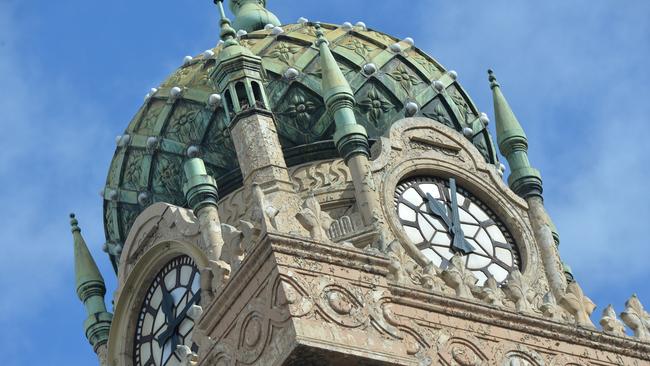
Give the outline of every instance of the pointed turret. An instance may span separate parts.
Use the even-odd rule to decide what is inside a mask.
[[[325,37],[320,25],[317,24],[317,39],[316,44],[319,48],[321,57],[320,61],[322,70],[322,92],[328,111],[335,120],[336,128],[334,135],[334,142],[341,156],[347,161],[353,156],[357,154],[363,154],[369,157],[369,147],[368,136],[365,128],[361,125],[357,123],[353,108],[355,101],[353,93],[329,47],[329,43]]]
[[[262,63],[261,58],[255,55],[245,47],[241,46],[237,40],[235,32],[231,25],[230,20],[226,17],[223,5],[223,0],[214,0],[219,9],[221,18],[221,38],[224,43],[223,48],[217,58],[217,63],[213,77],[218,87],[222,91],[225,101],[225,111],[231,123],[235,123],[237,118],[243,112],[257,110],[267,111],[270,115],[268,100],[262,82]]]
[[[230,0],[230,8],[236,17],[234,23],[235,29],[251,32],[263,29],[269,24],[280,27],[281,23],[275,15],[266,8],[266,0]]]
[[[106,292],[104,280],[83,238],[75,214],[70,214],[74,245],[75,272],[76,282],[76,290],[79,298],[83,303],[88,316],[84,323],[85,333],[87,338],[95,351],[98,355],[103,354],[108,340],[112,318],[112,314],[107,311],[104,299]]]
[[[322,92],[329,115],[334,118],[335,124],[334,142],[339,154],[343,158],[351,173],[355,191],[356,203],[361,213],[364,224],[368,226],[373,225],[382,220],[380,216],[381,211],[369,161],[370,154],[368,137],[365,127],[357,123],[353,108],[355,103],[354,95],[350,86],[342,72],[329,47],[329,43],[325,36],[320,24],[316,24],[317,32],[316,46],[320,49],[320,60],[322,71]]]
[[[528,141],[524,131],[503,94],[500,86],[492,70],[488,70],[489,79],[493,94],[498,145],[502,155],[506,157],[511,171],[508,181],[510,186],[513,191],[522,197],[526,198],[530,196],[541,196],[543,190],[541,176],[538,170],[531,167],[528,157]]]

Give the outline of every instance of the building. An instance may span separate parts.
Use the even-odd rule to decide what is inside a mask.
[[[321,24],[304,19],[284,26],[259,0],[231,0],[234,22],[227,19],[221,1],[215,1],[221,13],[221,43],[200,55],[186,58],[182,67],[146,97],[144,104],[119,140],[103,194],[108,253],[119,278],[112,315],[106,310],[104,282],[84,242],[76,218],[72,217],[78,294],[87,309],[86,334],[102,365],[546,365],[650,365],[650,317],[636,297],[630,298],[619,320],[612,308],[605,308],[598,330],[590,318],[595,307],[560,259],[557,249],[560,238],[543,206],[541,174],[528,162],[526,134],[507,102],[493,71],[487,77],[494,96],[496,145],[485,127],[490,121],[478,111],[457,81],[457,76],[415,47],[412,39],[399,40],[361,24]],[[510,166],[507,185],[503,180],[505,166],[499,162],[497,147]]]

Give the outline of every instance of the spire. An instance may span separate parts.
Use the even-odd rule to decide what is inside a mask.
[[[320,25],[316,23],[317,33],[316,46],[319,48],[321,57],[322,79],[322,91],[328,111],[333,116],[336,126],[336,130],[334,134],[334,142],[340,154],[346,161],[352,156],[359,153],[369,156],[369,146],[367,133],[364,127],[357,123],[353,108],[355,101],[353,93],[349,85],[337,63],[329,47],[329,43],[325,37]]]
[[[76,281],[76,290],[79,297],[85,306],[88,317],[84,323],[86,336],[96,352],[99,347],[107,344],[112,318],[112,314],[108,313],[104,302],[104,298],[106,291],[105,283],[81,233],[77,220],[74,214],[70,214],[70,221],[74,244],[75,273]]]
[[[268,24],[272,24],[274,26],[279,26],[282,24],[279,20],[273,13],[266,9],[266,0],[230,0],[230,8],[236,17],[234,24],[236,30],[246,30],[247,32],[251,32],[264,29]]]
[[[226,17],[225,11],[223,5],[223,0],[213,0],[216,5],[217,5],[220,12],[220,22],[221,32],[220,36],[222,41],[224,41],[224,48],[239,44],[237,40],[236,30],[232,27],[230,19]]]
[[[498,144],[501,154],[505,156],[510,166],[511,174],[508,179],[509,184],[512,190],[519,195],[525,198],[532,196],[541,196],[543,190],[541,177],[539,172],[531,166],[528,157],[528,143],[526,135],[524,131],[503,94],[500,86],[492,70],[488,70],[490,84],[493,94]]]

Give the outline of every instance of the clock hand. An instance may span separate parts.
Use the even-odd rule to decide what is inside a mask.
[[[169,292],[166,288],[165,284],[163,282],[162,286],[162,294],[163,296],[161,306],[163,312],[165,316],[165,319],[168,325],[170,323],[173,317],[173,312],[174,302],[173,298]],[[161,336],[157,338],[160,347],[162,347],[167,340]]]
[[[432,213],[442,219],[448,228],[451,228],[452,224],[448,216],[446,208],[439,202],[429,193],[427,193],[427,206]]]
[[[173,335],[175,335],[177,326],[185,319],[185,315],[194,304],[199,301],[200,297],[200,291],[199,289],[188,302],[184,308],[181,312],[177,314],[176,318],[168,323],[167,327],[163,333],[158,337],[159,344],[165,344],[169,338]]]
[[[474,247],[470,244],[466,240],[462,229],[459,217],[458,205],[457,198],[457,190],[456,183],[455,179],[451,178],[450,181],[451,197],[452,219],[451,217],[452,223],[450,229],[453,233],[452,250],[459,252],[463,254],[469,254],[475,251]]]

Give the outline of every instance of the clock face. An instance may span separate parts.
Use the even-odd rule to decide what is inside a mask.
[[[505,226],[489,208],[466,190],[456,186],[455,179],[446,180],[430,177],[421,177],[407,179],[396,188],[395,202],[400,223],[409,240],[420,249],[422,253],[440,268],[446,268],[454,254],[460,253],[466,266],[478,280],[478,285],[483,285],[491,274],[499,284],[504,282],[511,271],[519,267],[519,255],[511,235]],[[451,194],[455,191],[455,197]]]
[[[192,332],[197,319],[193,319],[192,306],[200,303],[200,274],[193,260],[187,256],[179,256],[165,265],[152,282],[146,294],[138,317],[134,348],[134,366],[163,366],[180,365],[181,360],[175,351],[178,345],[185,345],[191,348],[195,353],[199,347],[192,342]]]

